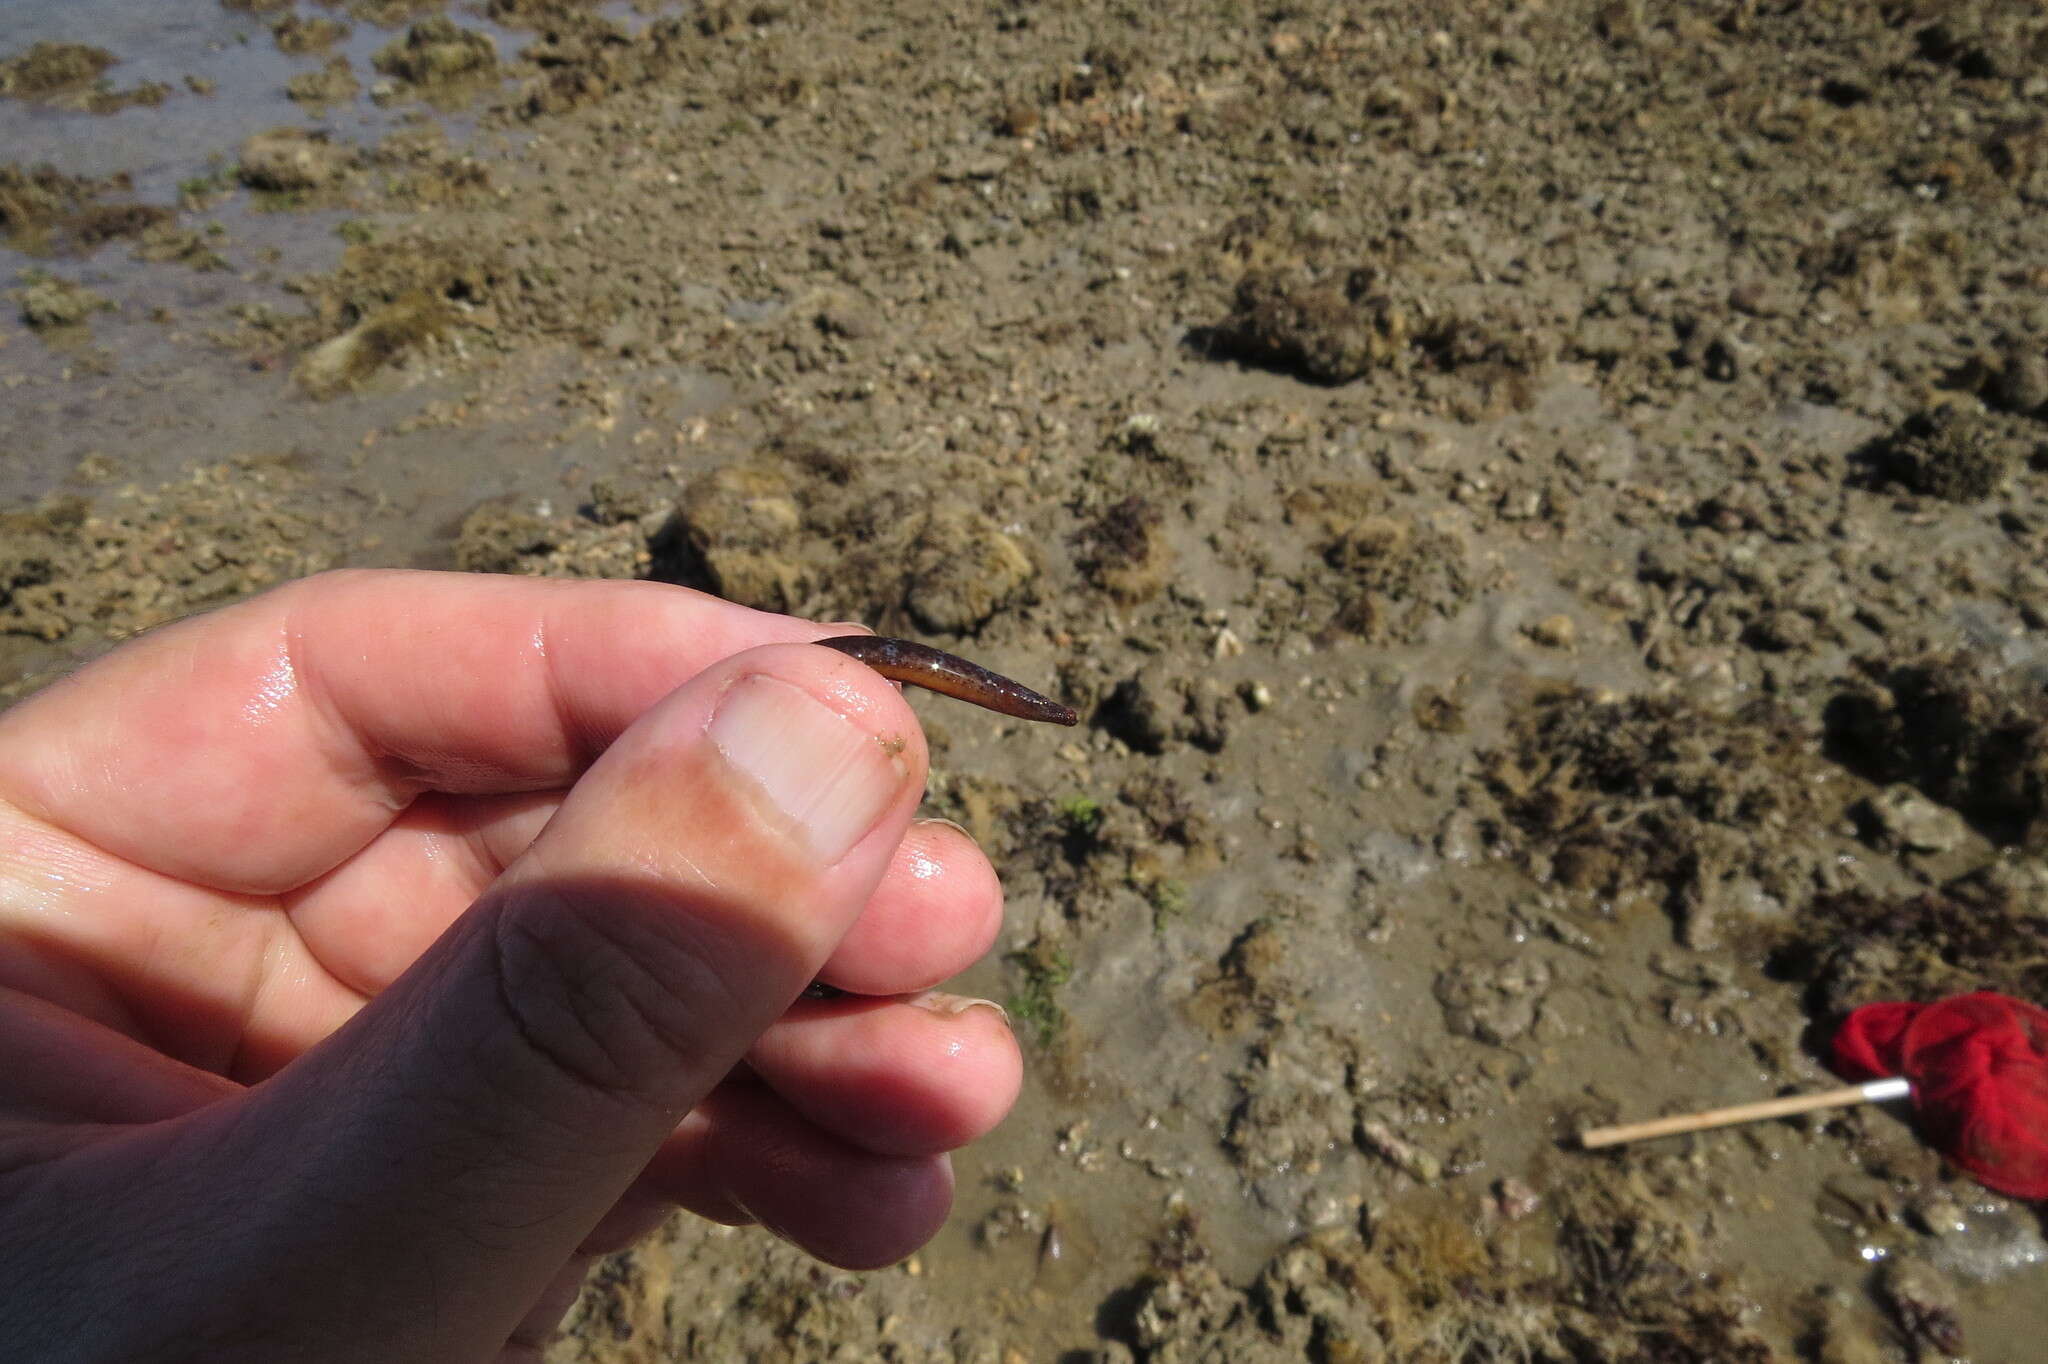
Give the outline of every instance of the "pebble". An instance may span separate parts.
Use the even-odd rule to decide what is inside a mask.
[[[1966,822],[1953,810],[1929,800],[1909,785],[1895,784],[1862,802],[1858,810],[1878,845],[1903,851],[1938,854],[1954,850],[1971,836]]]
[[[1552,649],[1567,650],[1574,646],[1576,638],[1576,624],[1568,614],[1556,613],[1525,626],[1525,632],[1530,639],[1539,646]]]

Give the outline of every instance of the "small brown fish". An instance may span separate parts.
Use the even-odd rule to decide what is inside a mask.
[[[858,660],[892,681],[918,686],[1018,718],[1069,726],[1077,723],[1076,711],[1015,681],[952,654],[904,639],[858,635],[825,639],[814,642]]]

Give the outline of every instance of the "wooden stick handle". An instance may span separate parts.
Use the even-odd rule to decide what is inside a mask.
[[[1818,1093],[1787,1097],[1637,1123],[1589,1129],[1580,1133],[1579,1140],[1582,1149],[1595,1149],[1630,1142],[1721,1127],[1866,1102],[1876,1102],[1906,1097],[1911,1087],[1905,1078],[1890,1078]]]

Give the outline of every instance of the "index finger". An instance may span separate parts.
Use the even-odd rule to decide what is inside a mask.
[[[712,662],[758,644],[809,641],[845,630],[748,609],[681,587],[642,582],[554,580],[402,571],[352,571],[320,575],[143,636],[0,716],[0,797],[125,859],[220,890],[262,894],[294,888],[340,864],[422,791],[493,793],[564,788],[645,709]]]

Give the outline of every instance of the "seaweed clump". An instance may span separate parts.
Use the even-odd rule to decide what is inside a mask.
[[[498,67],[496,45],[488,35],[461,27],[442,16],[431,16],[412,26],[404,37],[379,50],[372,60],[376,70],[419,87],[487,73]]]
[[[1830,756],[1875,782],[1909,782],[1930,798],[1955,809],[1997,844],[2037,849],[2048,843],[2048,688],[2032,670],[2003,668],[1968,653],[1939,653],[1894,666],[1879,660],[1865,662],[1862,673],[1829,705],[1826,720]]]
[[[106,70],[118,63],[118,58],[107,50],[83,44],[43,41],[34,44],[19,55],[0,62],[0,95],[33,98],[96,82]]]
[[[1400,365],[1428,330],[1422,310],[1390,288],[1382,272],[1367,267],[1347,271],[1341,281],[1302,267],[1251,270],[1239,281],[1231,314],[1208,337],[1216,349],[1247,362],[1289,373],[1326,387],[1346,384],[1373,370]]]
[[[1978,502],[1998,492],[2022,462],[2023,446],[1998,419],[1988,414],[1949,405],[1914,414],[1892,435],[1877,440],[1867,453],[1877,479],[1900,485],[1916,493],[1958,503]]]
[[[1336,576],[1337,609],[1323,636],[1354,635],[1373,643],[1416,642],[1433,616],[1453,616],[1476,592],[1464,542],[1454,533],[1408,517],[1368,516],[1342,528],[1324,547],[1323,559]]]
[[[1603,1364],[1653,1360],[1663,1364],[1762,1364],[1776,1356],[1742,1321],[1746,1302],[1726,1276],[1711,1270],[1705,1215],[1693,1200],[1600,1171],[1561,1189],[1554,1254],[1533,1257],[1521,1251],[1545,1229],[1535,1222],[1509,1231],[1451,1207],[1418,1208],[1318,1230],[1283,1249],[1249,1287],[1238,1291],[1221,1282],[1200,1243],[1198,1222],[1183,1209],[1155,1246],[1153,1268],[1122,1298],[1123,1320],[1108,1323],[1146,1364],[1223,1360],[1409,1361],[1413,1364]]]
[[[1153,598],[1165,586],[1172,563],[1172,549],[1163,534],[1163,516],[1153,504],[1139,496],[1129,496],[1108,508],[1100,518],[1076,535],[1075,541],[1081,552],[1077,564],[1089,581],[1120,604],[1131,605]]]
[[[1801,915],[1796,932],[1773,955],[1774,972],[1808,984],[1811,1006],[1822,1016],[1838,1017],[1863,1004],[1892,999],[1926,1000],[1986,988],[2048,1006],[2048,878],[2027,864],[1998,861],[1947,882],[1937,889],[1895,899],[1856,890],[1820,897]]]
[[[1779,828],[1828,826],[1828,767],[1820,759],[1818,738],[1773,702],[1759,701],[1727,716],[1709,713],[1678,699],[1636,697],[1610,702],[1573,686],[1538,689],[1512,723],[1508,743],[1488,756],[1484,777],[1532,874],[1610,904],[1640,888],[1658,896],[1689,947],[1716,943],[1727,911],[1793,904],[1810,884],[1815,853],[1759,834]]]
[[[0,97],[35,99],[92,113],[110,114],[135,105],[158,105],[171,93],[169,85],[149,81],[126,90],[115,90],[102,80],[105,72],[120,61],[113,53],[87,44],[41,41],[13,57],[0,61]]]
[[[176,217],[169,208],[129,201],[100,203],[99,196],[132,190],[130,178],[123,174],[104,179],[70,176],[45,163],[32,167],[0,163],[0,239],[21,250],[35,253],[69,251],[83,254],[115,238],[140,236]]]

